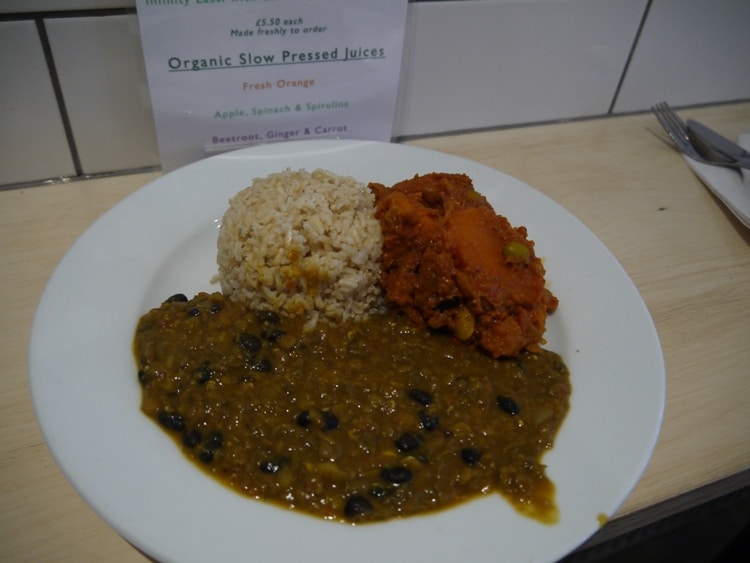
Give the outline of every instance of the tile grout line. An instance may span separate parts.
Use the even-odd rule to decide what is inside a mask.
[[[76,176],[82,176],[83,170],[77,148],[70,120],[65,103],[61,85],[54,61],[54,59],[45,24],[43,18],[35,18],[35,22],[38,34],[42,47],[50,79],[53,89],[71,157],[73,161]]]
[[[626,77],[634,55],[640,40],[641,35],[649,14],[653,0],[648,0],[641,19],[623,68],[617,85],[615,89],[611,103],[607,111],[608,114],[612,114]]]

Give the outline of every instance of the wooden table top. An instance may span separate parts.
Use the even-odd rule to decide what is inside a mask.
[[[643,114],[410,140],[406,144],[438,150],[481,162],[526,182],[572,212],[605,243],[630,275],[649,309],[657,327],[665,359],[667,382],[664,421],[653,456],[637,486],[602,532],[633,526],[680,510],[750,483],[750,234],[701,183],[677,153],[657,135],[658,127],[652,115]],[[46,283],[65,251],[100,215],[130,193],[161,175],[155,172],[48,185],[0,192],[0,347],[0,447],[0,560],[141,561],[145,558],[98,517],[72,489],[50,455],[37,426],[28,388],[28,343],[33,314]],[[683,110],[683,116],[696,118],[732,137],[750,130],[750,102]]]

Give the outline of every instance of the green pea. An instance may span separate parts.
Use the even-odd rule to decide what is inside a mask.
[[[507,260],[514,261],[528,261],[530,257],[530,252],[527,246],[520,242],[516,241],[512,241],[505,245],[503,251],[503,255]]]

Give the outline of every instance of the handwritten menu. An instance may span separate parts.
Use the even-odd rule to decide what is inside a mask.
[[[290,140],[321,138],[391,140],[401,65],[407,0],[141,0],[137,0],[138,19],[163,171],[167,171],[211,155],[244,146]]]

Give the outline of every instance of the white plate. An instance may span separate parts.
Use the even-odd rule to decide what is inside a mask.
[[[132,544],[160,561],[198,562],[213,561],[452,561],[553,561],[568,553],[598,529],[601,515],[611,515],[634,487],[653,449],[662,418],[665,378],[661,350],[652,320],[632,281],[602,243],[575,218],[545,196],[517,180],[485,166],[453,156],[395,144],[373,142],[316,140],[259,146],[203,160],[166,175],[132,194],[100,218],[71,248],[52,275],[36,313],[30,343],[30,378],[34,404],[45,439],[67,478],[95,511]],[[187,462],[169,437],[139,410],[141,393],[130,348],[137,318],[173,293],[217,289],[208,283],[214,272],[217,228],[231,195],[250,184],[253,178],[288,168],[327,168],[329,171],[387,184],[432,171],[467,173],[490,202],[515,225],[525,225],[546,265],[548,284],[561,301],[558,311],[548,320],[548,347],[562,355],[570,369],[573,387],[570,410],[553,449],[544,459],[556,488],[561,521],[550,527],[519,515],[497,494],[433,515],[355,527],[320,520],[246,498],[224,487]]]

